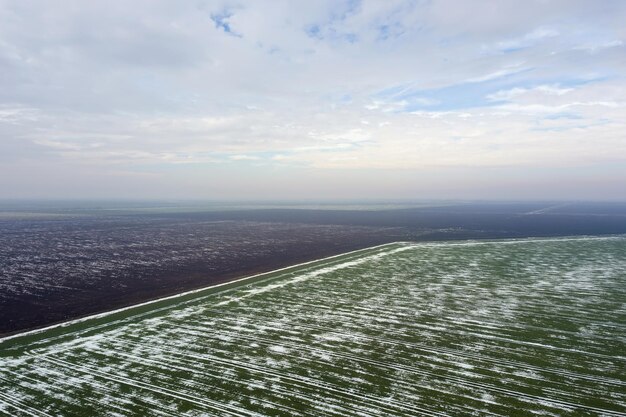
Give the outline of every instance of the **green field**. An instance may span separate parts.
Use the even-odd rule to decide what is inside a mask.
[[[320,416],[466,416],[471,415],[626,416],[626,236],[598,238],[575,238],[443,243],[398,243],[360,251],[70,324],[0,341],[0,416],[177,416],[315,415]]]

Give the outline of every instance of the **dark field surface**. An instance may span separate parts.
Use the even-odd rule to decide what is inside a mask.
[[[452,204],[428,207],[368,209],[367,204],[357,209],[339,209],[333,206],[325,209],[298,208],[216,207],[139,204],[132,206],[118,204],[75,206],[49,203],[29,206],[13,203],[4,205],[0,211],[0,334],[9,334],[127,305],[255,273],[262,272],[351,250],[394,241],[414,241],[546,236],[626,234],[626,204],[493,203]]]

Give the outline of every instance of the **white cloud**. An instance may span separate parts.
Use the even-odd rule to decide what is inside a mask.
[[[495,46],[497,50],[507,50],[525,48],[533,45],[542,40],[559,36],[559,32],[555,29],[551,28],[538,28],[520,37],[513,38],[497,42]]]
[[[0,4],[0,175],[12,178],[19,163],[39,163],[41,172],[67,172],[58,166],[72,166],[75,174],[65,177],[68,189],[82,171],[107,181],[107,172],[143,172],[151,169],[173,189],[180,189],[170,165],[244,167],[227,161],[263,161],[254,166],[354,170],[436,169],[440,167],[577,164],[622,159],[626,88],[620,77],[626,70],[621,54],[626,5],[616,2],[599,8],[592,2],[531,2],[500,1],[482,5],[452,1],[425,3],[398,1],[335,2],[237,1],[177,2],[140,0],[128,3],[98,1],[41,3],[5,2]],[[572,119],[544,117],[570,111]],[[210,16],[225,16],[219,26]],[[382,97],[380,91],[396,91]]]
[[[231,160],[238,161],[256,161],[262,158],[256,156],[240,154],[235,154],[237,155],[232,155],[229,157]]]
[[[578,49],[590,52],[590,53],[594,53],[602,50],[616,47],[620,47],[624,45],[624,41],[617,39],[612,39],[614,40],[601,41],[593,43],[589,42],[581,45],[576,46],[574,49]]]
[[[531,113],[556,113],[579,107],[591,107],[600,108],[604,107],[611,108],[624,108],[625,103],[609,101],[593,101],[591,102],[573,102],[556,105],[536,104],[506,104],[499,106],[499,109],[510,111],[515,111]]]
[[[522,66],[522,63],[517,63],[512,65],[508,65],[505,67],[489,73],[475,77],[468,78],[463,82],[470,83],[479,83],[498,79],[504,77],[520,73],[529,69]]]
[[[548,95],[552,95],[561,96],[575,90],[572,88],[563,88],[556,84],[551,85],[542,85],[531,88],[523,88],[517,87],[507,90],[500,90],[495,93],[487,95],[486,99],[493,101],[508,101],[514,98],[528,94],[537,93]]]

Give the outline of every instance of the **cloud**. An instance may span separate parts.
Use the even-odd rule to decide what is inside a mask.
[[[235,154],[237,155],[232,155],[228,158],[235,161],[256,161],[260,159],[262,159],[257,156],[247,155],[239,154]]]
[[[590,43],[590,42],[577,46],[573,49],[577,49],[587,51],[591,53],[594,53],[602,50],[616,47],[620,47],[624,45],[624,41],[617,39],[609,40]]]
[[[516,63],[518,64],[508,65],[501,69],[482,75],[476,77],[472,77],[465,80],[462,82],[469,83],[480,83],[494,80],[528,71],[531,68],[523,67],[521,63]]]
[[[600,108],[604,107],[609,108],[624,108],[626,103],[622,102],[604,101],[593,101],[591,102],[573,102],[556,105],[536,104],[506,104],[499,107],[499,109],[504,110],[531,113],[560,113],[566,110],[569,110],[573,108],[584,107]]]
[[[506,52],[527,48],[543,40],[559,36],[560,33],[555,28],[538,28],[520,37],[512,38],[497,42],[495,45],[495,49]]]
[[[108,173],[149,172],[177,193],[194,177],[199,185],[211,169],[270,169],[293,169],[285,174],[297,182],[297,169],[359,171],[428,170],[433,174],[439,167],[566,166],[626,162],[622,152],[626,96],[623,23],[626,19],[626,6],[621,2],[596,3],[585,1],[518,2],[502,1],[484,3],[391,1],[241,2],[237,0],[185,2],[139,0],[125,3],[94,0],[86,3],[63,0],[54,3],[6,2],[0,4],[0,151],[3,162],[0,175],[28,183],[16,175],[18,163],[30,160],[43,173],[63,173],[66,189],[84,172],[106,184]],[[253,183],[263,177],[261,171],[247,178]],[[258,161],[252,165],[228,161]]]
[[[532,88],[523,88],[517,87],[507,90],[500,90],[494,93],[487,95],[487,99],[491,101],[509,101],[516,97],[531,93],[539,93],[549,95],[555,95],[560,96],[568,93],[574,90],[573,88],[561,88],[557,83],[552,85],[542,85]]]

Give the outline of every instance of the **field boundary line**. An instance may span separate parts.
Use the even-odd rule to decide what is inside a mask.
[[[61,329],[93,320],[101,319],[106,317],[159,303],[173,300],[221,287],[237,285],[266,275],[269,277],[274,274],[305,266],[359,253],[395,245],[417,245],[426,247],[443,245],[466,246],[491,244],[496,243],[505,244],[528,243],[535,241],[556,242],[583,240],[606,240],[617,239],[626,237],[623,233],[603,236],[587,235],[551,237],[534,237],[491,239],[479,239],[432,241],[396,241],[346,252],[297,264],[228,281],[209,285],[175,294],[112,310],[93,314],[35,329],[6,336],[0,338],[0,348],[5,343],[26,337],[38,335],[54,329]]]
[[[320,262],[322,262],[349,255],[394,245],[403,245],[415,242],[400,241],[396,241],[346,252],[293,265],[232,280],[186,291],[179,293],[116,309],[108,311],[102,312],[36,329],[30,330],[0,338],[0,346],[4,342],[20,338],[39,334],[54,329],[62,328],[96,319],[104,318],[108,316],[157,303],[176,299],[202,292],[207,290],[240,283],[244,283],[253,279],[282,272]]]

